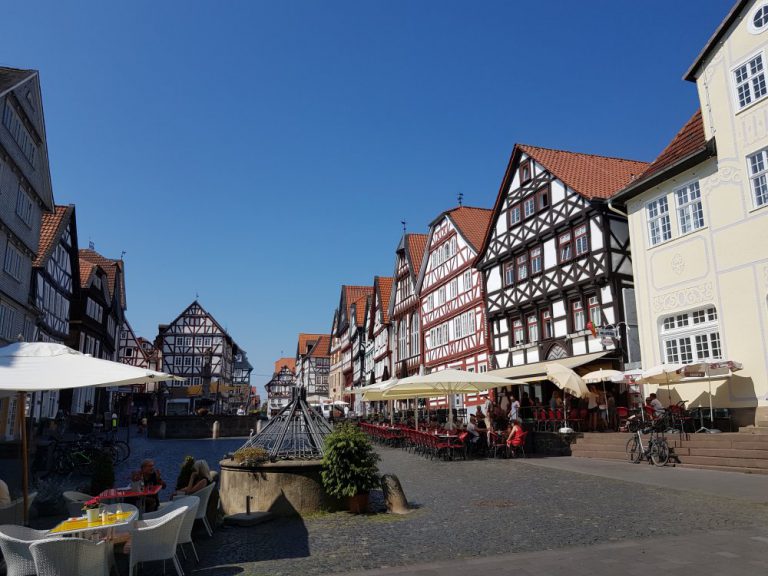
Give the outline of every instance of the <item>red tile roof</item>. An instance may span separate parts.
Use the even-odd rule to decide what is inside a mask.
[[[702,150],[708,146],[704,131],[701,110],[698,109],[667,146],[639,177],[638,180],[642,180],[662,171],[691,155]]]
[[[123,309],[126,309],[126,301],[124,280],[123,267],[123,261],[110,259],[105,257],[91,249],[79,249],[79,258],[81,262],[81,267],[84,260],[101,267],[107,275],[109,283],[109,290],[110,296],[114,296],[116,290],[118,277],[120,281],[120,302]]]
[[[33,266],[38,267],[44,266],[47,260],[53,252],[57,243],[62,236],[64,226],[70,221],[67,217],[74,208],[73,204],[68,206],[55,206],[54,212],[50,213],[43,213],[41,223],[40,238],[37,256],[34,261]]]
[[[80,275],[80,285],[82,288],[86,288],[92,272],[96,265],[86,261],[80,261],[79,265]]]
[[[520,144],[516,147],[531,156],[565,184],[586,198],[609,198],[621,189],[647,169],[648,163],[644,162],[543,148]]]
[[[310,357],[330,357],[330,346],[331,340],[330,335],[323,334],[319,336],[317,343],[313,346],[309,354]]]
[[[364,298],[373,293],[373,286],[354,286],[344,285],[343,288],[345,292],[346,310],[347,318],[351,318],[351,308],[352,304],[362,299],[362,309],[360,309],[360,305],[357,306],[356,315],[356,325],[360,326],[364,317],[365,302]]]
[[[379,290],[379,305],[382,310],[382,320],[384,324],[389,323],[389,307],[392,290],[393,281],[393,277],[377,277],[376,280]]]
[[[293,374],[295,371],[295,359],[288,357],[283,357],[274,362],[274,372],[276,373],[280,372],[283,367],[287,367]]]
[[[482,245],[491,222],[493,211],[489,209],[462,206],[449,211],[449,215],[462,234],[469,242],[477,252]]]
[[[298,340],[298,355],[305,355],[309,351],[310,345],[317,342],[322,335],[323,334],[319,334],[299,333]]]
[[[355,321],[357,326],[362,326],[365,321],[365,312],[367,299],[372,295],[373,291],[372,286],[371,291],[369,295],[362,296],[355,301],[355,314],[356,316]]]
[[[424,254],[428,240],[428,234],[407,234],[406,239],[407,243],[407,247],[413,268],[412,272],[414,277],[418,277]]]

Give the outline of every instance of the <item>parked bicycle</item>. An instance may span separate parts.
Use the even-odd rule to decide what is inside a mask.
[[[670,457],[670,450],[667,442],[661,429],[659,429],[659,424],[664,425],[665,423],[658,423],[644,428],[636,422],[629,426],[634,435],[628,440],[626,447],[626,452],[631,463],[638,463],[644,459],[650,464],[654,464],[657,466],[662,466],[666,465]],[[649,435],[647,444],[643,444],[643,437],[644,433]]]

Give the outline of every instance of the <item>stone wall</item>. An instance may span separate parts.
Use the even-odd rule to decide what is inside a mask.
[[[148,434],[150,438],[169,439],[185,439],[208,438],[212,437],[214,422],[219,421],[219,437],[232,437],[249,436],[251,430],[257,431],[259,416],[207,415],[205,416],[159,416],[150,419],[148,423]]]

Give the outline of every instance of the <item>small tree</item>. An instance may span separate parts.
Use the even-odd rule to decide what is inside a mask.
[[[323,468],[321,475],[324,487],[329,494],[336,497],[351,497],[361,493],[366,493],[379,485],[379,479],[377,463],[380,459],[367,436],[357,427],[350,423],[343,423],[325,438],[325,453],[323,459]]]

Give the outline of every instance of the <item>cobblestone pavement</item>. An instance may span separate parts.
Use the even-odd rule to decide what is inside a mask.
[[[719,530],[744,529],[765,525],[768,506],[534,466],[520,460],[431,461],[398,449],[381,448],[381,472],[398,474],[409,501],[418,508],[406,517],[381,514],[356,516],[345,513],[322,514],[302,519],[280,519],[252,528],[220,527],[211,539],[200,533],[197,539],[201,562],[196,568],[187,563],[193,574],[206,575],[246,574],[250,575],[327,574],[520,552],[536,551]],[[136,439],[131,469],[144,457],[153,457],[168,479],[186,453],[207,459],[212,465],[222,453],[237,448],[244,440],[160,441]],[[373,508],[382,507],[380,492],[372,494]]]

